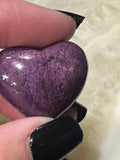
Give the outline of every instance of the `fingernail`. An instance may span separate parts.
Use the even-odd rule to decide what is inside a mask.
[[[63,13],[69,16],[70,16],[75,20],[76,24],[76,30],[78,28],[81,23],[82,23],[85,18],[86,17],[73,13],[59,10],[56,10]]]
[[[63,116],[65,117],[61,117],[47,123],[41,126],[35,130],[33,132],[31,135],[29,143],[30,143],[30,147],[32,152],[33,158],[35,160],[41,160],[39,159],[45,160],[49,160],[47,159],[53,160],[57,160],[65,157],[66,155],[80,144],[83,138],[83,134],[81,129],[80,127],[75,120],[68,116]]]
[[[75,106],[73,107],[76,107],[78,113],[77,120],[78,123],[83,120],[87,113],[87,109],[83,106],[77,102],[76,101],[73,105]]]

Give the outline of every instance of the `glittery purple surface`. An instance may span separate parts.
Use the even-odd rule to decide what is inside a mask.
[[[75,44],[70,42],[62,42],[55,44],[44,49],[36,49],[24,47],[20,47],[8,48],[4,50],[0,53],[0,93],[15,107],[21,111],[24,115],[29,116],[36,116],[38,115],[55,117],[68,108],[79,94],[84,85],[87,73],[87,63],[86,58],[82,49]]]

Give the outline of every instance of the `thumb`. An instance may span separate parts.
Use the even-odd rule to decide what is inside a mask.
[[[40,118],[41,117],[28,117],[30,118],[25,118],[13,121],[0,126],[0,159],[2,159],[7,160],[5,159],[14,160],[32,160],[31,152],[29,147],[28,146],[28,140],[30,135],[33,131],[36,128],[44,123],[48,122],[48,121],[52,120],[52,118],[48,118],[44,117]]]
[[[0,159],[19,160],[42,160],[46,160],[50,159],[57,160],[64,157],[67,154],[77,146],[79,145],[82,140],[83,135],[81,130],[79,126],[76,122],[75,120],[68,116],[64,116],[54,120],[50,119],[52,118],[40,117],[31,117],[17,120],[0,126]]]

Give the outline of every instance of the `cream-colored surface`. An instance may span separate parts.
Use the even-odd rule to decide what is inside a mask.
[[[89,71],[86,83],[84,88],[81,94],[77,100],[88,108],[88,113],[84,121],[80,124],[83,129],[84,133],[84,141],[77,150],[72,153],[69,158],[72,160],[120,160],[120,151],[119,153],[120,145],[120,0],[59,0],[28,0],[28,1],[48,7],[54,9],[60,9],[77,13],[85,16],[86,18],[81,26],[79,27],[74,36],[71,40],[81,46],[84,50],[86,54],[88,61],[89,67]]]
[[[0,124],[2,124],[8,122],[10,120],[8,118],[1,114],[0,115]]]

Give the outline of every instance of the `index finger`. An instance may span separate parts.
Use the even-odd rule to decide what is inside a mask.
[[[19,0],[0,0],[0,47],[2,48],[14,46],[21,46],[40,47],[44,47],[53,43],[60,41],[68,40],[74,33],[76,28],[76,24],[73,18],[57,11],[42,7],[25,1]]]

